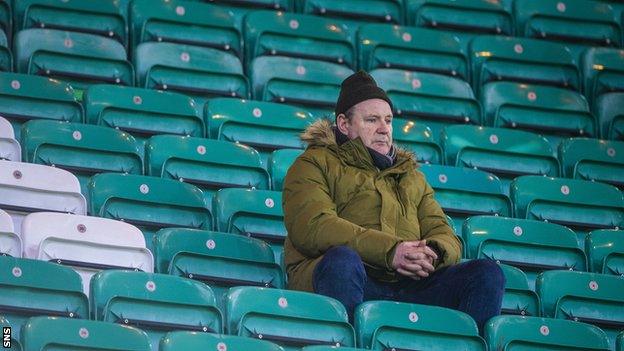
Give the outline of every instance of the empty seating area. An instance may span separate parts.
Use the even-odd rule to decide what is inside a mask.
[[[66,349],[159,351],[190,350],[450,350],[554,349],[624,350],[624,3],[616,0],[249,0],[0,0],[0,327],[12,326],[11,350]],[[506,276],[503,315],[490,320],[481,336],[469,315],[439,307],[377,301],[360,305],[351,324],[342,304],[323,296],[288,290],[283,255],[284,229],[281,192],[288,168],[307,146],[298,138],[308,125],[322,118],[334,119],[334,107],[343,79],[362,68],[370,73],[393,101],[393,142],[413,153],[464,248],[463,260],[486,258],[499,262]]]

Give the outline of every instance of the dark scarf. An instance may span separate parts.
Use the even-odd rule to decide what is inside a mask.
[[[367,147],[367,151],[368,150],[374,165],[380,170],[382,171],[390,167],[395,164],[396,158],[396,151],[394,146],[392,145],[390,150],[387,155],[380,153],[373,149]],[[337,127],[334,127],[334,131],[336,139],[336,141],[339,146],[346,142],[350,140],[347,135],[343,134]]]

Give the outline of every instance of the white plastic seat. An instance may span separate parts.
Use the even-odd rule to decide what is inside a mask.
[[[15,136],[13,128],[9,121],[4,118],[0,115],[0,160],[21,161],[21,148],[19,142],[15,138]]]
[[[104,269],[132,269],[147,272],[153,272],[153,254],[146,248],[144,236],[141,231],[133,225],[119,221],[97,217],[47,212],[31,213],[24,218],[22,225],[23,257],[53,262],[70,266],[81,275],[85,293],[89,292],[89,284],[91,276]]]
[[[13,220],[15,233],[21,235],[21,222],[28,213],[45,211],[78,214],[87,214],[86,200],[80,191],[80,186],[77,178],[70,172],[49,166],[11,161],[0,161],[0,208],[7,212]]]
[[[20,237],[16,234],[15,234],[13,221],[9,215],[4,211],[0,209],[0,255],[6,255],[14,257],[21,257],[22,245]]]

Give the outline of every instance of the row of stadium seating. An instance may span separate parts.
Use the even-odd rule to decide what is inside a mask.
[[[3,312],[0,321],[14,327],[13,338],[28,344],[32,332],[29,317],[35,315],[48,315],[56,318],[38,318],[50,321],[48,325],[53,331],[54,320],[63,320],[68,330],[101,325],[88,320],[109,322],[140,328],[148,334],[147,350],[167,350],[167,331],[191,331],[195,334],[224,333],[275,342],[287,350],[296,350],[307,345],[325,345],[383,350],[390,349],[420,349],[435,342],[435,349],[487,350],[486,341],[479,336],[475,322],[467,314],[444,308],[386,301],[367,302],[357,307],[353,325],[349,324],[344,307],[334,299],[315,294],[257,287],[234,287],[225,291],[222,299],[207,285],[192,279],[164,274],[111,269],[102,271],[92,276],[88,290],[84,291],[80,276],[70,268],[42,261],[0,256],[0,287]],[[541,345],[576,346],[585,349],[607,350],[621,347],[622,333],[618,334],[621,325],[623,297],[617,292],[622,290],[624,282],[621,278],[599,274],[561,271],[547,271],[538,276],[538,291],[546,318],[511,316],[496,317],[487,323],[485,335],[491,350],[498,350],[496,343],[508,340],[528,338]],[[57,337],[59,342],[96,341],[84,335],[61,330],[46,337]],[[506,291],[506,296],[517,297],[518,291],[511,288]],[[506,325],[520,330],[498,330]],[[27,293],[34,298],[25,300],[22,294]],[[222,240],[211,243],[217,249]],[[179,253],[187,258],[193,257],[190,253]],[[575,329],[575,335],[565,335]],[[584,330],[588,335],[576,335]],[[105,349],[104,344],[95,346]],[[108,337],[116,342],[118,338]]]

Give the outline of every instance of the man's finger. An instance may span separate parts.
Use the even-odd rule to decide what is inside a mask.
[[[401,268],[403,269],[414,273],[423,269],[423,267],[419,264],[412,263],[408,261],[409,262],[402,263],[400,267]]]
[[[416,275],[416,274],[406,270],[402,269],[403,268],[398,268],[397,271],[399,274],[412,278],[416,278],[420,279],[420,277]]]
[[[433,249],[432,250],[429,246],[425,246],[424,248],[424,252],[429,256],[433,258],[434,260],[439,258],[438,257],[438,256]]]

